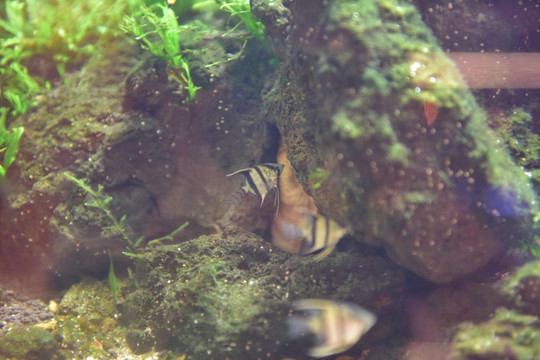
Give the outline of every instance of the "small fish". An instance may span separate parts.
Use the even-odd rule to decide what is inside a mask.
[[[275,201],[279,210],[279,195],[278,180],[280,175],[283,170],[283,164],[269,163],[263,163],[252,167],[239,170],[227,175],[229,177],[238,174],[244,175],[245,179],[241,189],[246,193],[250,193],[260,198],[260,206],[262,206],[265,198],[268,193],[274,190],[276,191]]]
[[[295,339],[312,333],[315,337],[315,346],[311,347],[308,352],[309,355],[316,358],[321,358],[345,351],[352,347],[367,331],[371,329],[376,322],[376,315],[369,311],[353,303],[344,302],[332,300],[316,299],[304,299],[293,302],[293,312],[287,320],[289,332],[288,333],[290,339]]]
[[[317,213],[313,213],[305,210],[306,221],[306,225],[302,227],[298,227],[288,224],[282,224],[283,231],[287,238],[292,240],[303,237],[303,245],[298,254],[305,255],[310,254],[319,250],[323,250],[318,254],[314,256],[315,260],[319,261],[331,253],[334,249],[341,238],[347,233],[347,229],[328,217]]]

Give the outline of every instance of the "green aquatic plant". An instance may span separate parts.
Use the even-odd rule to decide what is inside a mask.
[[[42,91],[43,87],[38,81],[28,74],[27,70],[24,66],[17,62],[7,63],[8,56],[3,56],[0,62],[0,83],[2,90],[0,90],[0,101],[6,105],[5,108],[10,110],[11,115],[23,114],[29,109],[37,104],[35,97]],[[4,55],[6,52],[0,49],[0,55]]]
[[[112,256],[109,249],[108,253],[109,259],[109,263],[108,284],[110,289],[114,297],[116,303],[118,300],[122,285],[120,281],[117,277],[114,270],[114,265]]]
[[[3,154],[3,158],[2,163],[0,166],[0,178],[3,178],[6,174],[7,169],[11,166],[13,162],[14,162],[18,152],[20,139],[25,130],[22,126],[13,128],[8,130],[5,125],[6,116],[8,111],[7,107],[0,107],[0,154]]]
[[[64,171],[64,176],[73,182],[87,193],[91,197],[90,201],[84,203],[85,206],[95,208],[100,210],[104,213],[111,223],[111,225],[104,228],[110,230],[122,237],[126,244],[126,249],[131,252],[138,247],[143,239],[142,236],[135,240],[130,237],[125,226],[126,215],[123,215],[119,220],[111,211],[109,206],[113,198],[104,192],[104,187],[99,183],[97,190],[93,189],[83,181]]]
[[[64,176],[73,182],[87,193],[91,197],[91,201],[85,202],[85,206],[95,208],[100,210],[104,213],[111,223],[111,225],[104,228],[112,231],[116,234],[122,237],[125,242],[126,248],[127,251],[121,252],[125,255],[131,257],[143,257],[143,255],[135,253],[134,252],[140,245],[145,237],[141,236],[135,240],[129,236],[125,225],[126,215],[123,215],[119,220],[111,211],[109,206],[113,198],[104,192],[104,187],[99,183],[96,191],[83,181],[64,171]],[[173,240],[175,235],[189,225],[189,222],[186,222],[168,234],[162,237],[150,240],[147,244],[152,244],[166,240]]]
[[[169,8],[172,9],[177,16],[182,16],[192,10],[193,5],[197,2],[200,2],[200,0],[168,0],[166,2]],[[158,3],[164,3],[164,0],[142,0],[146,6],[150,7]],[[209,0],[204,0],[207,1]]]
[[[28,74],[27,68],[20,62],[29,57],[34,53],[28,49],[30,42],[29,36],[30,26],[27,21],[30,16],[26,14],[26,2],[9,0],[5,2],[5,17],[0,19],[0,83],[1,87],[0,94],[0,102],[9,112],[12,116],[25,113],[28,109],[36,104],[34,98],[42,89],[42,84]],[[36,44],[31,46],[39,44],[38,40]]]
[[[163,3],[157,3],[151,7],[142,5],[139,13],[129,16],[125,16],[120,28],[125,32],[133,35],[135,39],[141,42],[141,46],[156,56],[163,59],[167,62],[172,78],[181,84],[187,86],[188,94],[188,101],[193,99],[199,87],[195,86],[191,76],[189,64],[182,52],[180,45],[180,33],[187,28],[179,24],[176,16],[173,10]]]
[[[25,113],[28,109],[37,104],[35,97],[47,87],[55,72],[49,69],[43,79],[27,70],[33,65],[39,67],[39,62],[43,60],[55,69],[57,75],[63,75],[70,66],[75,66],[95,52],[98,41],[107,41],[122,34],[117,25],[122,18],[123,12],[136,6],[141,0],[59,0],[51,1],[29,0],[6,0],[2,2],[4,8],[0,17],[0,83],[2,91],[0,93],[0,105],[9,108],[9,115],[14,116]]]
[[[174,240],[174,236],[182,230],[189,225],[189,222],[186,222],[174,230],[170,233],[162,237],[151,240],[148,243],[148,245],[152,245],[159,242],[167,240]]]
[[[234,31],[242,22],[248,30],[258,41],[265,42],[264,33],[264,25],[255,17],[251,11],[250,2],[249,0],[215,0],[220,7],[220,9],[229,13],[233,16],[237,17],[242,21],[235,26],[229,32]]]

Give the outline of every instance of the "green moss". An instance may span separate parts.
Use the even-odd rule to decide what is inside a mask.
[[[15,358],[31,360],[36,359],[52,359],[55,352],[59,346],[53,335],[46,330],[38,327],[20,327],[12,330],[0,337],[0,354],[1,354],[9,358]]]
[[[531,131],[532,121],[532,116],[527,112],[520,108],[514,108],[510,115],[506,117],[500,116],[492,120],[494,126],[505,142],[510,150],[514,158],[518,164],[527,168],[533,168],[538,161],[540,156],[540,137]]]
[[[362,137],[366,137],[374,133],[366,127],[359,126],[361,121],[360,119],[357,120],[355,115],[349,113],[345,111],[341,110],[332,117],[332,130],[337,133],[343,138],[348,139],[346,138],[352,139]]]
[[[495,188],[499,189],[500,193],[509,199],[516,197],[524,200],[525,204],[520,204],[516,209],[521,212],[526,208],[529,208],[534,211],[538,206],[536,203],[536,195],[530,183],[529,178],[523,168],[516,165],[506,149],[500,145],[500,141],[495,133],[491,131],[487,128],[487,123],[486,114],[478,108],[470,114],[470,119],[467,125],[467,130],[478,139],[474,143],[474,147],[468,154],[469,157],[476,160],[481,160],[482,165],[486,173],[488,182]],[[521,216],[526,215],[522,212]],[[519,209],[522,205],[523,209]]]
[[[460,325],[457,334],[454,339],[455,347],[461,355],[468,359],[508,359],[508,354],[512,354],[512,359],[519,360],[531,360],[538,359],[540,355],[540,337],[537,336],[540,330],[540,322],[538,317],[530,315],[523,315],[511,310],[500,308],[497,311],[493,319],[485,323],[477,325],[470,323]]]
[[[316,168],[315,171],[308,175],[308,181],[313,183],[312,188],[316,189],[320,188],[322,184],[326,181],[331,174],[332,173],[328,170],[323,168]]]
[[[405,166],[407,166],[408,162],[408,158],[410,154],[410,151],[404,144],[396,142],[392,144],[391,144],[388,149],[388,153],[387,157],[389,161],[393,161],[398,162],[404,165]]]
[[[63,298],[59,305],[58,313],[56,317],[57,325],[54,332],[63,339],[63,352],[77,358],[86,358],[91,355],[96,358],[109,359],[114,357],[106,351],[110,348],[117,346],[120,338],[115,320],[117,311],[113,294],[105,283],[88,278],[70,288]]]
[[[290,297],[324,297],[351,299],[352,295],[357,302],[368,304],[383,293],[392,292],[391,300],[399,299],[403,279],[401,271],[380,259],[362,254],[362,259],[347,253],[334,253],[323,262],[314,262],[308,258],[290,257],[285,253],[276,249],[259,237],[239,229],[233,229],[227,233],[205,236],[174,246],[159,246],[147,250],[145,258],[136,260],[141,288],[126,297],[124,308],[124,317],[129,323],[130,346],[137,352],[145,352],[152,346],[158,348],[167,348],[167,344],[177,344],[177,352],[187,354],[190,359],[233,359],[256,358],[268,352],[278,358],[280,349],[274,342],[283,340],[285,333],[283,320],[290,306]],[[317,282],[313,281],[313,274],[321,274]]]
[[[540,260],[536,260],[528,263],[518,268],[511,277],[505,280],[503,287],[501,288],[502,292],[512,297],[516,296],[519,290],[519,285],[522,279],[526,277],[533,276],[540,277]]]
[[[112,317],[116,312],[115,302],[114,297],[107,285],[92,279],[88,278],[72,286],[64,296],[59,306],[59,310],[65,313],[69,313],[77,315],[83,315],[87,318],[93,321],[99,322],[106,317]]]

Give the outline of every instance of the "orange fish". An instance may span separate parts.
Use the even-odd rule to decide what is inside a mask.
[[[292,253],[306,255],[321,250],[314,258],[317,262],[332,252],[338,242],[346,233],[347,229],[328,217],[319,214],[312,197],[308,195],[298,180],[294,169],[288,159],[284,146],[280,144],[277,156],[278,161],[283,164],[283,170],[279,179],[279,201],[282,206],[279,213],[274,217],[271,228],[273,244],[285,251]]]

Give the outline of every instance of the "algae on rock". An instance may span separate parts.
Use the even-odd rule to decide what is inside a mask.
[[[44,358],[53,359],[61,359],[58,357],[54,357],[55,353],[59,346],[58,342],[50,332],[44,329],[37,327],[19,327],[0,337],[0,360],[4,355],[9,359],[39,360]]]
[[[336,1],[328,2],[303,0],[284,3],[290,12],[274,9],[269,1],[255,0],[254,8],[276,44],[280,41],[282,64],[272,90],[265,95],[264,105],[268,120],[276,124],[282,136],[282,141],[301,182],[306,183],[309,175],[321,168],[333,174],[318,189],[307,187],[322,212],[350,226],[359,241],[384,247],[393,260],[428,280],[439,283],[448,282],[480,268],[506,247],[515,245],[530,228],[536,196],[523,170],[515,164],[492,130],[487,125],[485,112],[478,106],[452,61],[447,58],[415,8],[405,1],[393,0]],[[286,16],[280,23],[288,23],[287,31],[267,19]],[[437,108],[437,114],[433,120],[426,119],[425,107]]]
[[[122,313],[122,322],[128,329],[127,339],[132,349],[139,354],[154,349],[172,349],[178,354],[185,354],[190,359],[237,359],[274,358],[296,350],[286,342],[286,318],[293,300],[311,297],[322,297],[357,302],[377,312],[382,326],[373,335],[380,339],[396,329],[395,317],[401,310],[404,277],[402,270],[387,260],[373,254],[359,254],[335,253],[330,255],[325,262],[315,263],[308,258],[291,257],[254,234],[231,226],[224,233],[200,237],[181,244],[156,247],[145,252],[144,257],[136,259],[139,288],[127,296]]]
[[[470,323],[466,323],[460,326],[454,341],[454,345],[458,352],[464,360],[472,359],[479,360],[503,359],[530,360],[538,359],[540,355],[540,339],[537,335],[540,330],[540,321],[537,316],[529,315],[523,315],[511,310],[500,308],[497,311],[493,319],[485,323],[478,325]]]
[[[99,276],[106,274],[109,248],[120,270],[126,260],[119,254],[124,247],[121,237],[106,229],[109,224],[104,216],[83,206],[84,197],[60,175],[67,170],[92,187],[102,184],[107,195],[112,197],[111,213],[119,218],[126,214],[126,230],[135,237],[154,238],[167,234],[189,219],[192,225],[178,236],[184,240],[213,230],[212,224],[221,215],[227,196],[234,191],[234,181],[224,181],[226,173],[249,164],[268,161],[277,142],[275,135],[259,118],[258,94],[263,85],[264,75],[272,69],[268,62],[269,55],[258,41],[246,41],[244,32],[224,33],[229,30],[226,13],[194,13],[189,18],[197,25],[201,19],[211,24],[211,32],[196,26],[185,39],[193,48],[206,50],[187,52],[194,82],[204,87],[190,103],[178,91],[178,84],[169,78],[166,63],[160,59],[144,57],[138,47],[123,39],[115,39],[106,47],[96,48],[82,68],[71,73],[40,98],[40,103],[34,111],[15,120],[14,125],[25,125],[26,133],[22,139],[19,160],[9,177],[6,190],[9,196],[2,200],[0,267],[53,274],[54,280],[64,284],[72,284],[80,271]],[[260,229],[267,224],[255,215],[243,222]],[[22,254],[16,261],[12,261],[11,253]],[[243,54],[227,62],[230,53],[237,54]]]

